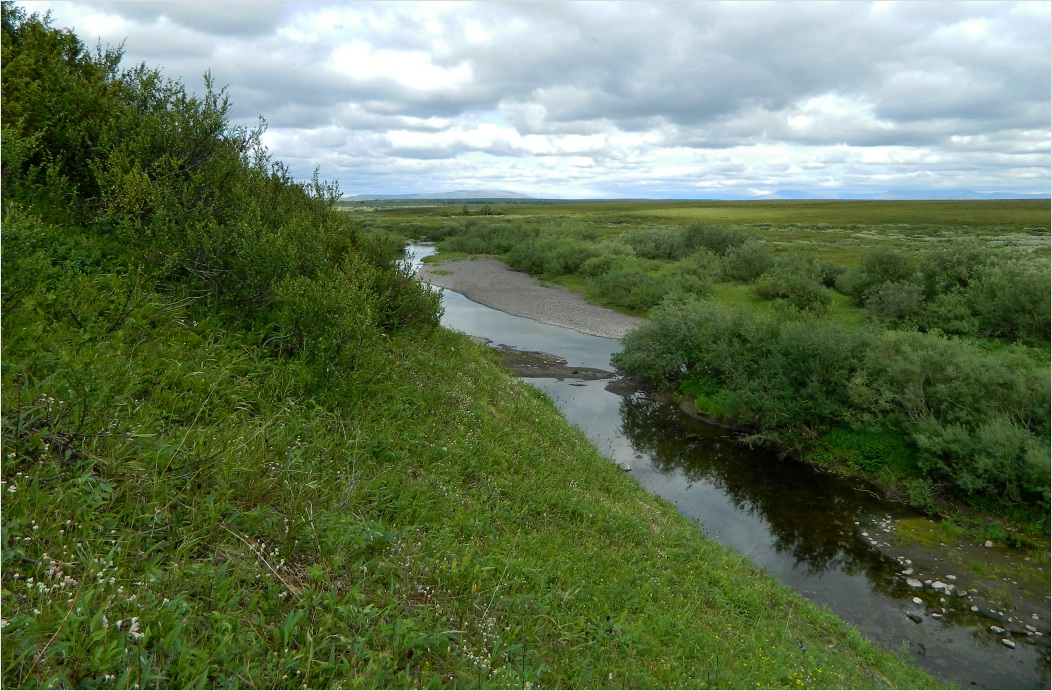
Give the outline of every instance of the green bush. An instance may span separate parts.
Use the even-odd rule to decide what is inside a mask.
[[[925,295],[923,286],[914,279],[881,283],[867,291],[864,297],[868,314],[882,324],[898,326],[906,325],[916,327],[924,311]]]
[[[440,246],[442,250],[460,252],[471,254],[505,254],[517,245],[537,235],[536,229],[529,229],[520,222],[516,223],[482,224],[470,220],[461,230],[453,232],[442,241]]]
[[[837,290],[856,299],[860,305],[866,303],[865,295],[872,289],[884,283],[906,281],[914,275],[913,262],[909,257],[890,248],[880,247],[865,253],[861,256],[859,268],[848,270],[835,278],[835,285]]]
[[[592,290],[606,302],[613,305],[635,311],[644,312],[659,304],[677,285],[675,279],[653,273],[636,264],[614,269],[589,280]]]
[[[206,74],[204,96],[190,95],[182,84],[144,66],[118,71],[120,52],[88,54],[73,34],[52,29],[45,22],[5,3],[3,21],[5,139],[9,134],[18,149],[4,164],[5,208],[13,201],[30,205],[44,216],[60,208],[64,220],[90,226],[115,251],[173,290],[212,297],[224,308],[285,346],[336,354],[366,341],[364,334],[414,325],[436,325],[439,317],[438,300],[392,265],[393,246],[377,237],[367,239],[334,205],[340,196],[338,186],[321,181],[316,172],[310,181],[295,182],[281,163],[272,163],[262,141],[265,123],[251,130],[229,123],[229,101]],[[331,309],[308,304],[315,298],[333,299]],[[44,179],[58,182],[39,193]]]
[[[785,260],[776,264],[774,268],[758,278],[755,284],[755,291],[762,298],[771,300],[776,299],[799,311],[818,313],[824,312],[833,299],[832,293],[821,282],[821,269],[816,262]]]
[[[745,244],[748,238],[740,233],[724,227],[702,222],[689,225],[680,232],[680,244],[684,255],[689,254],[699,249],[706,249],[720,256],[725,256],[732,250]]]
[[[1034,344],[1047,343],[1052,329],[1050,295],[1052,287],[1048,262],[1003,262],[987,269],[970,285],[965,294],[972,306],[978,320],[980,332],[984,335],[1010,340],[1018,340]]]
[[[555,275],[576,273],[584,262],[598,256],[602,253],[596,241],[598,236],[592,224],[564,222],[547,225],[541,228],[538,233],[511,247],[504,258],[513,266],[534,273],[544,273]]]
[[[724,264],[724,271],[729,278],[746,283],[750,283],[773,269],[776,263],[776,258],[768,245],[761,242],[751,240],[732,248],[727,252]]]
[[[807,320],[785,322],[696,300],[666,300],[647,323],[625,336],[617,366],[659,382],[704,383],[703,396],[731,419],[754,426],[761,436],[830,457],[837,455],[866,472],[887,467],[929,500],[936,494],[949,495],[971,504],[992,507],[1003,501],[1036,515],[1048,510],[1048,443],[1052,399],[1047,365],[1038,366],[1024,348],[1009,348],[988,352],[979,347],[933,334],[849,328]],[[835,429],[851,430],[832,439],[822,436]]]
[[[678,234],[672,230],[654,229],[646,229],[621,235],[620,238],[633,249],[635,255],[642,258],[668,260],[676,259],[684,255],[685,249]]]

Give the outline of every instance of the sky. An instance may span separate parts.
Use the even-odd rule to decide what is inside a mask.
[[[55,26],[73,29],[87,45],[124,46],[124,67],[145,63],[200,93],[205,71],[230,94],[232,122],[253,126],[262,115],[268,126],[264,140],[274,158],[286,162],[294,176],[338,181],[344,196],[500,189],[543,198],[752,198],[787,190],[835,199],[902,189],[921,196],[964,190],[1001,194],[1050,194],[1052,3],[1046,2],[564,2],[285,3],[215,0],[208,2],[25,2],[28,11],[50,12]]]

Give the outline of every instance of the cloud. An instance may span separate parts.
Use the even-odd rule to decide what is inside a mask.
[[[769,185],[833,188],[873,184],[988,186],[1005,179],[1036,193],[1049,191],[1050,9],[1047,3],[898,2],[897,3],[327,3],[323,4],[138,2],[52,3],[56,21],[76,28],[83,41],[125,45],[128,63],[147,62],[199,89],[204,71],[229,88],[235,120],[251,124],[260,113],[272,124],[268,141],[276,158],[288,161],[299,176],[322,164],[322,174],[377,192],[427,191],[455,186],[538,191],[548,179],[547,195],[576,190],[603,196],[638,191],[754,190]]]

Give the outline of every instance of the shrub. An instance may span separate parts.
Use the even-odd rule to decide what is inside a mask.
[[[441,246],[442,250],[464,252],[470,254],[505,254],[521,243],[537,234],[536,230],[526,228],[521,222],[511,223],[489,224],[485,225],[470,221],[464,225],[463,230],[451,234],[442,241]]]
[[[750,283],[774,268],[776,261],[774,254],[766,244],[756,241],[748,241],[733,248],[728,251],[724,263],[724,271],[727,277],[741,282]]]
[[[867,291],[864,297],[866,312],[880,323],[887,325],[907,325],[916,326],[923,311],[925,298],[924,287],[918,282],[911,280],[882,283]]]
[[[917,502],[931,502],[936,495],[949,494],[972,504],[993,508],[999,501],[1047,514],[1049,498],[1048,443],[1052,397],[1047,366],[1037,366],[1024,348],[1016,347],[989,352],[971,344],[931,334],[850,328],[808,320],[785,322],[696,300],[667,298],[647,323],[623,337],[623,351],[614,358],[619,367],[660,382],[679,381],[732,420],[756,426],[759,436],[807,449],[822,457],[838,456],[867,471],[888,467],[908,484]],[[838,428],[837,439],[821,435]]]
[[[866,294],[874,288],[884,283],[905,281],[914,275],[913,263],[910,258],[889,248],[880,247],[862,254],[860,268],[848,270],[834,278],[835,287],[841,292],[855,298],[859,304],[864,304]]]
[[[755,286],[756,294],[765,299],[777,299],[797,310],[816,313],[823,312],[832,301],[832,293],[820,283],[820,269],[815,262],[793,261],[782,261],[775,268],[757,279]]]
[[[748,238],[737,231],[711,224],[701,222],[689,225],[680,232],[680,244],[685,255],[702,248],[707,249],[716,254],[722,256],[727,255],[732,249],[742,246]]]
[[[686,254],[681,238],[675,231],[658,229],[650,229],[623,234],[619,237],[633,249],[635,255],[642,258],[667,260],[676,259]]]
[[[630,245],[618,240],[605,240],[594,247],[596,255],[582,262],[578,269],[579,274],[588,277],[595,277],[608,272],[618,267],[623,267],[631,263],[635,256],[634,251]]]
[[[577,272],[582,264],[589,259],[599,256],[602,252],[595,241],[598,236],[592,224],[566,222],[545,225],[538,233],[515,245],[507,252],[505,259],[513,266],[535,273],[544,273],[559,275]]]
[[[644,312],[658,305],[668,294],[676,289],[677,285],[674,279],[647,271],[638,264],[614,269],[590,280],[593,290],[606,301],[612,305],[640,312]]]
[[[987,246],[974,239],[955,239],[953,243],[930,251],[922,258],[921,271],[923,275],[927,294],[930,298],[943,294],[966,288],[987,269],[998,262],[998,254]]]
[[[961,290],[955,289],[949,292],[938,294],[923,305],[923,313],[917,321],[927,330],[937,330],[943,333],[966,336],[975,336],[979,334],[979,320],[967,298]]]
[[[1003,262],[988,268],[977,277],[965,293],[979,321],[980,331],[984,335],[1033,343],[1047,342],[1052,328],[1050,297],[1051,288],[1049,265],[1044,262]]]

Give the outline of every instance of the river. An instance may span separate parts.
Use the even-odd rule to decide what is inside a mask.
[[[873,643],[891,652],[905,649],[918,666],[962,688],[1049,688],[1048,611],[1032,613],[1035,633],[987,607],[973,613],[973,599],[926,588],[911,589],[902,570],[914,567],[898,554],[892,527],[903,518],[918,518],[903,505],[880,500],[871,489],[770,452],[746,447],[728,430],[697,420],[651,392],[627,385],[615,374],[603,379],[575,379],[572,367],[612,370],[610,356],[621,349],[619,342],[517,317],[480,305],[453,291],[443,290],[443,326],[517,350],[551,353],[567,360],[565,376],[523,378],[546,393],[569,421],[579,427],[604,455],[623,466],[643,487],[675,504],[704,534],[752,560],[755,564],[817,604],[824,605],[857,628]],[[945,567],[931,577],[969,588],[966,573],[950,574]],[[990,627],[1016,628],[1018,644],[1010,649]],[[429,246],[410,246],[417,260],[434,252]]]

